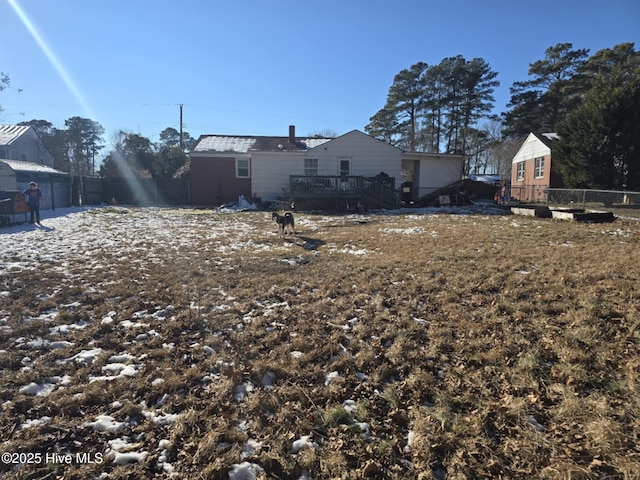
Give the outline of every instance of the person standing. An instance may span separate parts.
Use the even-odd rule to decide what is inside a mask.
[[[38,187],[36,183],[32,181],[29,185],[29,188],[23,192],[26,201],[29,207],[30,213],[30,223],[33,224],[35,219],[35,223],[40,223],[40,205],[45,203],[44,198],[42,192]]]

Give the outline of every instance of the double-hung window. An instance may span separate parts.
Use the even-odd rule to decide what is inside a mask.
[[[236,159],[236,178],[250,178],[250,164],[249,159]]]
[[[318,159],[316,158],[305,158],[304,161],[304,175],[307,176],[317,176],[318,174]]]
[[[523,181],[525,176],[525,162],[518,162],[517,165],[517,180],[519,181]]]
[[[534,170],[535,174],[535,178],[542,178],[544,175],[544,157],[537,157],[539,158],[535,158],[535,165]]]
[[[339,172],[340,176],[344,177],[350,175],[350,169],[352,157],[338,157],[339,165]]]

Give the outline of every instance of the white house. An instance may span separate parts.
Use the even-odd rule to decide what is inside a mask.
[[[0,125],[0,159],[15,160],[53,167],[53,158],[47,149],[39,136],[33,128],[29,126],[7,125]]]
[[[462,156],[413,152],[406,152],[355,129],[337,138],[297,137],[294,126],[290,126],[288,137],[202,135],[191,153],[191,203],[198,205],[216,205],[237,200],[239,196],[263,201],[303,197],[325,199],[344,198],[351,206],[360,194],[366,194],[373,203],[390,208],[398,203],[397,190],[402,182],[413,182],[413,200],[461,180]]]
[[[314,146],[305,151],[279,153],[281,152],[252,152],[252,167],[251,188],[253,196],[264,199],[283,196],[288,188],[291,175],[308,176],[350,176],[373,177],[383,172],[392,178],[401,179],[401,162],[403,151],[363,133],[358,130],[354,130],[334,139],[323,139]]]
[[[248,199],[264,195],[282,196],[289,183],[289,176],[297,164],[302,164],[307,151],[315,146],[328,142],[329,138],[300,138],[295,136],[295,126],[289,126],[289,136],[271,137],[273,136],[202,135],[189,155],[191,162],[190,186],[192,203],[196,205],[216,205],[237,200],[240,194]]]

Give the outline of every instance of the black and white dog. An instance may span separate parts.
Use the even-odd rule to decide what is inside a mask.
[[[280,237],[283,238],[286,233],[287,227],[289,227],[289,232],[293,231],[294,236],[296,234],[295,229],[295,223],[293,215],[291,212],[287,212],[283,215],[279,215],[275,210],[272,214],[272,217],[278,225],[278,229]]]

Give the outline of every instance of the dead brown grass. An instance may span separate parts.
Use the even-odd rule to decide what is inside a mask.
[[[307,471],[311,478],[461,478],[640,479],[640,451],[640,224],[632,222],[594,225],[507,216],[461,215],[299,216],[299,235],[283,242],[276,237],[270,219],[260,212],[214,217],[218,229],[243,223],[252,227],[251,247],[221,253],[220,246],[233,240],[203,235],[190,250],[167,245],[161,262],[140,263],[144,253],[105,260],[109,272],[85,271],[72,265],[82,282],[48,274],[45,265],[39,279],[23,274],[0,280],[14,292],[8,322],[15,335],[0,342],[1,397],[0,432],[3,451],[107,450],[107,441],[125,435],[141,444],[151,453],[142,464],[55,466],[67,478],[89,478],[107,471],[109,478],[162,477],[157,465],[159,439],[168,439],[167,455],[179,478],[226,478],[231,465],[250,460],[264,468],[263,478],[298,478]],[[54,362],[72,352],[16,350],[14,336],[42,336],[46,329],[24,324],[22,317],[77,300],[81,309],[64,312],[55,323],[91,320],[86,329],[68,334],[74,350],[99,347],[105,352],[93,365],[64,368]],[[116,381],[87,383],[89,375],[97,375],[109,356],[127,351],[143,366],[137,376]],[[71,371],[73,385],[44,397],[27,397],[16,390],[23,384]],[[113,310],[119,322],[172,305],[169,318],[143,320],[149,328],[127,330],[99,322]],[[87,420],[107,412],[128,424],[124,431],[110,434],[81,427]],[[175,423],[167,427],[145,421],[144,410],[167,396],[163,411],[180,415]],[[54,466],[30,465],[11,469],[0,463],[5,478],[45,478]],[[52,422],[23,431],[16,427],[24,420],[50,415]],[[294,440],[307,435],[318,447],[292,451]],[[262,441],[262,449],[246,456],[242,449],[249,438]],[[31,370],[19,372],[22,356],[38,357]],[[252,385],[243,401],[234,400],[237,385]],[[41,291],[55,292],[46,304],[34,300]],[[135,338],[152,328],[159,335],[143,342]],[[342,406],[352,399],[359,409],[353,414]],[[263,388],[261,381],[268,372],[274,384]],[[129,407],[113,408],[116,400]],[[164,214],[182,216],[184,210]],[[339,376],[327,382],[329,372]]]

